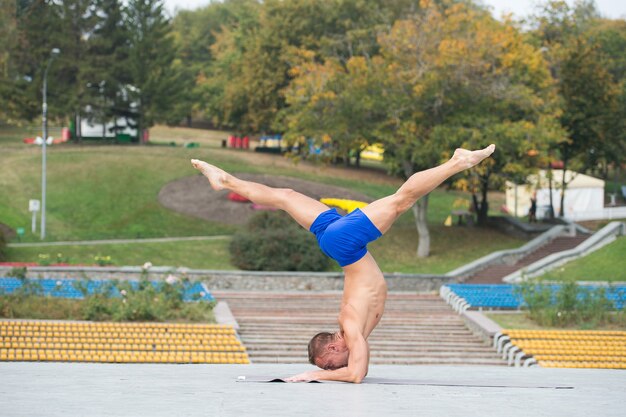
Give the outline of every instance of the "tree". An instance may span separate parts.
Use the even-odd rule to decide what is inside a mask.
[[[193,81],[193,86],[185,97],[189,109],[188,122],[193,114],[201,115],[207,111],[207,103],[215,103],[214,93],[206,88],[206,80],[210,73],[211,66],[215,58],[212,52],[212,47],[215,43],[217,34],[221,32],[222,27],[230,27],[237,22],[239,13],[244,13],[250,3],[257,3],[251,0],[228,0],[223,2],[213,2],[206,7],[191,11],[182,10],[177,13],[172,22],[173,34],[178,56],[181,60],[185,74],[184,77]],[[218,111],[222,108],[216,104],[214,108]]]
[[[25,1],[17,3],[13,13],[6,16],[8,33],[12,35],[4,45],[5,51],[5,64],[6,78],[1,82],[0,93],[4,102],[3,110],[12,121],[32,120],[41,114],[41,93],[43,81],[43,73],[53,47],[60,47],[59,32],[48,33],[47,28],[61,26],[60,14],[58,6],[51,2],[43,1]],[[60,109],[63,105],[60,88],[50,88],[48,93],[49,119],[59,118]],[[52,67],[48,76],[50,80],[57,81],[59,63]],[[11,29],[11,22],[14,18],[15,29]]]
[[[528,151],[542,152],[558,135],[559,129],[555,122],[557,108],[546,64],[538,50],[524,42],[522,35],[510,21],[498,22],[482,11],[459,4],[445,8],[423,1],[423,10],[412,19],[397,22],[389,33],[380,37],[381,53],[384,59],[387,90],[388,130],[380,129],[385,147],[385,160],[390,159],[393,167],[407,177],[416,171],[425,169],[448,158],[455,147],[476,148],[492,143],[498,144],[498,152],[494,157],[462,176],[456,184],[472,192],[479,224],[485,224],[488,212],[487,193],[490,184],[503,182],[504,178],[524,178],[536,165],[536,161],[528,155]],[[427,256],[429,243],[426,221],[428,199],[424,198],[414,208],[420,240],[417,256]],[[427,237],[422,245],[422,236]]]
[[[587,170],[598,165],[598,158],[613,142],[615,131],[613,127],[614,115],[618,109],[618,90],[611,77],[602,58],[597,52],[596,48],[579,39],[576,43],[568,48],[568,53],[561,66],[559,85],[561,94],[564,100],[563,114],[560,119],[563,126],[569,133],[568,138],[559,143],[559,148],[563,165],[563,173],[560,212],[560,216],[564,216],[564,195],[567,186],[565,172],[572,161],[578,159],[579,164],[583,170]]]
[[[93,88],[87,90],[87,99],[92,103],[99,103],[100,122],[104,124],[112,120],[116,123],[117,119],[128,116],[128,105],[124,100],[124,92],[132,81],[126,68],[129,56],[129,31],[124,21],[124,10],[120,0],[97,0],[96,7],[94,29],[89,39],[87,60],[88,64],[84,77]]]
[[[13,63],[11,59],[12,50],[11,46],[17,43],[18,32],[17,29],[17,13],[16,2],[9,0],[0,0],[0,37],[3,41],[0,45],[0,121],[8,120],[12,120],[18,112],[15,106],[15,102],[9,98],[13,89],[13,85],[15,81],[16,75]]]
[[[559,119],[566,133],[555,147],[563,163],[564,173],[562,178],[560,216],[564,214],[564,197],[567,186],[565,170],[569,168],[584,170],[593,170],[609,159],[615,162],[614,155],[620,155],[619,149],[624,149],[623,121],[619,114],[624,114],[620,102],[620,86],[614,74],[621,74],[620,64],[623,60],[623,51],[618,52],[620,45],[619,36],[599,36],[602,23],[592,1],[577,2],[572,8],[563,2],[550,1],[545,4],[541,13],[532,20],[536,27],[532,34],[535,44],[541,47],[550,62],[552,74],[557,83],[563,110]]]
[[[290,143],[300,143],[302,138],[316,138],[318,142],[327,137],[332,143],[330,159],[342,158],[345,164],[350,165],[350,152],[356,152],[358,165],[358,155],[368,143],[373,143],[376,139],[375,132],[383,114],[377,102],[381,95],[372,90],[378,85],[370,78],[374,74],[369,70],[367,60],[363,57],[352,57],[343,65],[336,59],[328,59],[324,64],[316,63],[312,52],[301,49],[302,60],[300,64],[292,68],[290,75],[296,77],[284,92],[288,106],[280,114],[280,124],[285,130],[285,139]]]
[[[326,60],[322,65],[311,61],[294,69],[294,79],[287,91],[289,109],[288,128],[292,135],[316,126],[332,137],[341,136],[348,126],[362,129],[364,139],[381,141],[385,148],[385,159],[392,173],[407,178],[415,172],[429,168],[450,157],[453,149],[458,146],[477,148],[493,142],[499,145],[496,157],[482,165],[458,183],[474,193],[480,223],[484,223],[488,212],[487,191],[490,183],[511,176],[522,177],[538,165],[530,153],[543,151],[561,133],[555,118],[557,110],[554,91],[546,63],[538,49],[526,43],[522,35],[511,22],[498,22],[484,11],[461,4],[444,7],[424,0],[419,11],[408,19],[398,20],[389,30],[378,36],[379,53],[370,59],[351,58],[344,71],[336,60]],[[419,237],[418,256],[428,256],[430,244],[427,222],[428,195],[417,203],[414,210]],[[352,106],[355,111],[346,114],[341,110]]]
[[[590,38],[597,42],[597,52],[603,56],[603,64],[611,76],[616,90],[616,109],[610,116],[608,136],[602,149],[598,150],[596,156],[600,161],[600,175],[606,179],[608,175],[608,165],[618,167],[626,161],[626,55],[624,51],[626,47],[626,20],[622,19],[613,20],[603,19],[598,19],[595,24],[590,30]]]
[[[54,74],[55,92],[57,99],[58,112],[68,118],[74,118],[77,124],[80,125],[80,118],[86,104],[86,97],[88,93],[88,83],[93,82],[88,75],[90,65],[89,52],[90,36],[94,31],[96,23],[96,5],[94,0],[65,0],[57,4],[53,3],[58,10],[59,18],[59,27],[52,31],[50,27],[44,28],[46,33],[56,39],[55,46],[61,49],[61,53],[55,66],[56,70]],[[80,140],[80,129],[76,129],[79,135],[77,140]]]
[[[201,108],[204,112],[216,126],[232,128],[238,128],[243,132],[243,118],[247,111],[246,86],[243,77],[243,71],[246,65],[255,65],[255,62],[246,62],[244,57],[254,29],[258,27],[259,12],[260,4],[254,0],[232,0],[224,3],[223,7],[227,9],[230,17],[214,32],[215,42],[209,46],[211,55],[210,65],[199,73],[197,79],[198,91],[203,103]],[[211,9],[219,6],[216,4],[211,4]]]
[[[241,10],[236,19],[223,26],[217,35],[212,50],[214,61],[209,71],[199,81],[205,88],[207,100],[211,103],[208,111],[219,124],[245,132],[263,132],[276,129],[282,131],[283,127],[278,116],[287,106],[282,91],[291,83],[290,70],[300,61],[299,50],[313,51],[318,62],[331,57],[344,66],[351,57],[375,55],[378,47],[376,40],[377,33],[392,24],[397,17],[416,7],[414,0],[395,0],[388,2],[374,2],[362,0],[274,0],[259,2],[239,0]],[[224,7],[234,2],[224,2]]]
[[[140,136],[145,129],[160,121],[174,123],[179,121],[188,113],[188,109],[177,107],[182,93],[189,87],[182,75],[182,62],[176,58],[176,51],[171,34],[171,28],[169,20],[165,17],[162,0],[130,0],[126,9],[126,22],[129,33],[129,48],[128,71],[130,76],[131,84],[128,88],[131,100],[136,103],[137,119],[137,129]]]

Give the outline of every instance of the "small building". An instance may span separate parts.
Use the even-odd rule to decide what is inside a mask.
[[[604,213],[604,192],[605,182],[600,179],[568,170],[564,173],[567,184],[564,201],[564,217],[572,220],[595,219],[607,218]],[[537,174],[528,176],[526,184],[516,184],[510,181],[506,181],[506,208],[509,214],[521,217],[527,216],[530,208],[532,195],[536,192],[537,210],[537,219],[545,218],[549,212],[550,200],[550,183],[547,170],[540,170]],[[563,170],[552,170],[552,199],[555,215],[560,212],[561,196],[561,188],[563,176]]]
[[[115,140],[119,142],[138,142],[138,137],[137,128],[131,125],[127,118],[119,118],[114,122],[108,122],[104,127],[102,123],[85,117],[81,119],[81,126],[80,124],[81,134],[83,139],[93,139],[97,140],[102,139]]]

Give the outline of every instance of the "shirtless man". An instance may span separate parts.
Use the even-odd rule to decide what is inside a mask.
[[[314,233],[323,252],[338,262],[343,269],[345,277],[342,303],[338,319],[339,331],[332,333],[320,333],[312,338],[309,344],[309,362],[323,369],[299,374],[286,380],[290,382],[317,380],[331,380],[358,383],[367,375],[369,360],[369,349],[367,338],[379,322],[384,312],[387,289],[383,274],[372,256],[367,250],[366,245],[384,234],[399,216],[406,211],[421,197],[430,192],[451,176],[476,165],[493,153],[496,148],[493,144],[481,150],[473,151],[457,149],[450,160],[439,166],[412,175],[394,194],[378,200],[343,217],[336,211],[318,201],[289,189],[276,189],[260,184],[241,180],[216,167],[195,159],[190,162],[206,176],[214,190],[228,189],[260,205],[271,206],[285,211],[303,227]]]

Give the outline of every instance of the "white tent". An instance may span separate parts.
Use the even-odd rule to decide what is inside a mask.
[[[604,210],[604,180],[567,170],[564,175],[568,184],[565,193],[564,205],[566,218],[578,218],[583,213],[600,211]],[[530,208],[532,194],[536,191],[537,207],[537,218],[545,217],[550,205],[549,179],[545,170],[540,170],[537,175],[532,175],[527,178],[527,183],[521,185],[506,181],[506,207],[508,212],[519,217],[527,216]],[[552,201],[556,216],[560,209],[561,187],[563,176],[563,170],[552,170]]]

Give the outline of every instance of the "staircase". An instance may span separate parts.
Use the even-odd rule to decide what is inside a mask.
[[[505,365],[492,349],[469,331],[460,317],[437,295],[425,294],[389,293],[383,318],[368,340],[370,347],[370,363],[375,364],[460,364]],[[240,327],[239,333],[252,363],[308,363],[307,345],[311,337],[321,331],[338,331],[337,318],[342,294],[338,292],[292,292],[212,291],[217,300],[227,302]]]
[[[557,237],[547,244],[541,247],[522,258],[512,265],[502,264],[491,265],[475,273],[464,281],[464,283],[473,284],[503,284],[502,278],[539,260],[549,255],[574,248],[587,239],[590,236],[586,234],[579,234],[574,237]]]

